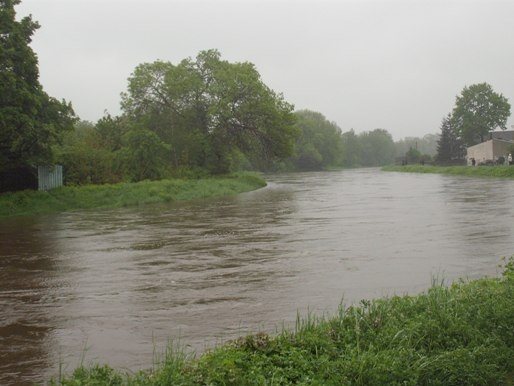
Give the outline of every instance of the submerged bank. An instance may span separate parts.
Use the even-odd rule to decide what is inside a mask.
[[[421,173],[433,173],[457,175],[484,177],[514,178],[514,166],[451,166],[445,167],[441,166],[423,165],[390,165],[382,168],[382,170],[387,171]]]
[[[267,182],[257,173],[239,173],[230,176],[195,179],[175,179],[155,181],[144,181],[136,183],[127,183],[63,187],[46,192],[34,191],[26,191],[10,193],[0,194],[0,217],[49,213],[79,209],[102,208],[112,208],[134,206],[162,202],[191,200],[218,197],[250,191],[265,186]]]
[[[435,284],[425,293],[415,296],[397,296],[379,300],[361,301],[360,305],[340,309],[338,314],[329,318],[308,317],[298,320],[295,331],[284,331],[276,337],[262,333],[247,336],[217,348],[197,358],[190,357],[170,348],[161,361],[157,361],[153,369],[130,374],[116,370],[106,365],[77,368],[71,376],[62,376],[52,384],[74,385],[91,384],[128,385],[212,385],[284,385],[301,384],[324,385],[378,385],[391,384],[414,385],[510,385],[514,379],[514,258],[506,262],[502,277],[457,282],[448,287],[441,284]]]

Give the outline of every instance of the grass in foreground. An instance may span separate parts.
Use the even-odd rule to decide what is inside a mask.
[[[46,192],[32,191],[26,191],[11,193],[0,194],[0,217],[58,212],[77,209],[126,207],[153,203],[190,200],[225,196],[253,190],[267,185],[260,175],[253,173],[239,173],[229,176],[198,179],[178,179],[155,181],[144,181],[136,183],[127,183],[70,187],[63,187]]]
[[[415,173],[435,173],[456,175],[460,175],[484,177],[514,178],[514,166],[451,166],[445,167],[441,166],[423,165],[391,165],[381,168],[385,171],[410,172]]]
[[[170,350],[163,361],[152,370],[129,375],[113,369],[106,365],[77,368],[71,376],[62,378],[52,384],[73,385],[318,385],[513,385],[514,370],[514,258],[506,262],[503,277],[456,283],[450,286],[435,285],[425,293],[415,296],[406,296],[361,302],[359,306],[341,307],[338,315],[331,318],[315,318],[311,316],[297,322],[296,331],[285,331],[274,337],[264,334],[250,335],[215,349],[196,359]]]

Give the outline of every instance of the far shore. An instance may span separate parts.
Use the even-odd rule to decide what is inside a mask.
[[[383,171],[394,172],[426,173],[432,173],[469,176],[478,177],[514,178],[514,165],[508,166],[437,166],[429,165],[414,164],[410,165],[389,165],[382,168]]]

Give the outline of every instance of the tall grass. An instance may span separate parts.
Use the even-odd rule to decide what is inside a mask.
[[[385,171],[409,172],[416,173],[435,173],[457,175],[476,176],[483,177],[514,178],[514,166],[451,166],[446,167],[427,165],[390,165],[382,168]]]
[[[0,217],[55,212],[77,209],[126,207],[162,202],[202,199],[235,194],[256,189],[267,185],[260,175],[252,173],[240,173],[229,176],[194,179],[176,179],[156,181],[144,181],[136,183],[127,183],[62,187],[46,192],[28,191],[0,194]]]
[[[460,281],[448,287],[437,283],[425,293],[415,296],[396,296],[384,299],[365,301],[350,307],[341,306],[337,315],[327,318],[310,315],[305,319],[299,318],[295,331],[284,331],[276,337],[261,333],[240,338],[194,359],[172,353],[155,369],[130,375],[122,373],[105,365],[95,365],[89,368],[80,367],[71,376],[60,379],[62,385],[106,384],[115,385],[395,385],[513,385],[514,373],[514,262],[512,257],[505,265],[503,275],[499,278],[482,279],[469,282]]]

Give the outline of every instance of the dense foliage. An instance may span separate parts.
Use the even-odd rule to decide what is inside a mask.
[[[332,168],[349,167],[378,166],[393,163],[396,153],[396,145],[388,131],[381,129],[377,129],[356,134],[353,130],[343,133],[336,123],[330,121],[321,113],[308,110],[295,111],[296,119],[300,134],[295,143],[295,154],[287,162],[284,168],[298,170],[320,170]]]
[[[103,384],[118,385],[292,385],[302,384],[319,385],[501,385],[513,384],[514,374],[514,259],[506,263],[503,277],[496,279],[482,279],[470,282],[458,282],[448,287],[437,283],[425,293],[415,296],[396,296],[386,299],[363,301],[357,306],[341,307],[338,315],[328,319],[309,316],[303,320],[299,319],[295,331],[285,331],[274,338],[264,333],[247,336],[205,354],[197,359],[188,359],[185,355],[170,350],[161,364],[151,371],[127,375],[104,365],[78,368],[71,377],[64,377],[58,381],[64,385]]]
[[[95,184],[112,183],[121,182],[127,173],[120,156],[121,142],[121,138],[118,138],[119,143],[103,134],[104,121],[114,125],[112,118],[108,117],[99,121],[96,126],[88,122],[83,121],[76,124],[73,130],[67,133],[63,136],[62,146],[58,147],[57,158],[58,162],[63,165],[65,182],[68,185]]]
[[[464,146],[462,141],[452,124],[452,115],[448,113],[447,117],[443,118],[441,125],[441,135],[437,143],[437,154],[436,159],[439,164],[448,165],[463,158],[465,154]]]
[[[64,101],[60,102],[45,93],[39,81],[38,61],[36,55],[29,46],[34,32],[40,25],[29,16],[25,17],[20,21],[16,20],[14,7],[20,0],[0,0],[0,175],[9,170],[30,167],[51,162],[53,158],[53,145],[58,143],[62,132],[72,127],[73,121],[73,111],[70,104]],[[0,187],[2,182],[0,176]]]
[[[324,117],[321,113],[308,110],[292,112],[293,127],[288,127],[288,138],[295,140],[290,144],[292,155],[282,160],[286,153],[271,159],[255,147],[249,152],[243,147],[225,145],[227,152],[223,160],[209,153],[209,137],[214,138],[214,132],[206,136],[197,131],[189,136],[177,129],[170,127],[164,117],[162,122],[163,128],[162,132],[137,120],[128,114],[117,117],[106,115],[95,124],[84,122],[78,122],[73,131],[64,135],[63,145],[59,147],[59,161],[64,165],[66,184],[112,183],[128,180],[158,179],[173,176],[204,176],[226,170],[234,171],[239,170],[321,170],[344,167],[377,166],[393,163],[396,153],[396,145],[388,131],[381,129],[355,134],[353,130],[343,133],[337,125]],[[178,136],[175,142],[170,143],[162,137],[167,128],[172,131],[168,136]]]
[[[297,134],[292,113],[293,107],[263,83],[254,65],[250,63],[231,63],[224,61],[216,50],[200,51],[195,60],[185,59],[177,65],[159,61],[139,65],[129,79],[128,91],[123,95],[122,108],[132,124],[156,134],[158,140],[169,147],[167,161],[176,167],[184,166],[206,168],[212,173],[225,173],[237,167],[237,162],[242,156],[253,166],[261,169],[268,167],[274,162],[292,154],[294,141]]]
[[[390,133],[383,129],[376,129],[369,132],[364,132],[359,135],[360,163],[361,166],[378,166],[388,164],[394,162],[395,152],[395,148],[393,139]]]
[[[295,154],[290,160],[293,167],[298,170],[318,170],[329,167],[340,166],[342,161],[343,147],[341,139],[341,129],[334,123],[327,120],[321,113],[308,110],[303,110],[295,112],[297,126],[300,130],[300,134],[297,139],[295,145]]]
[[[460,95],[456,97],[456,100],[452,115],[452,125],[457,135],[463,142],[468,147],[484,141],[488,133],[498,128],[505,131],[507,120],[510,115],[510,105],[504,96],[495,92],[489,84],[485,83],[471,85],[463,89]]]
[[[146,179],[158,179],[173,176],[204,176],[208,174],[219,174],[245,169],[267,170],[275,164],[293,153],[295,141],[299,133],[290,104],[264,84],[252,63],[230,63],[221,59],[219,52],[211,50],[200,52],[195,60],[188,58],[175,65],[171,63],[159,61],[139,65],[129,79],[127,92],[122,95],[123,115],[116,117],[107,114],[94,125],[83,122],[77,125],[75,133],[66,136],[60,155],[64,165],[66,182],[77,184],[116,182],[125,180],[138,181]]]

